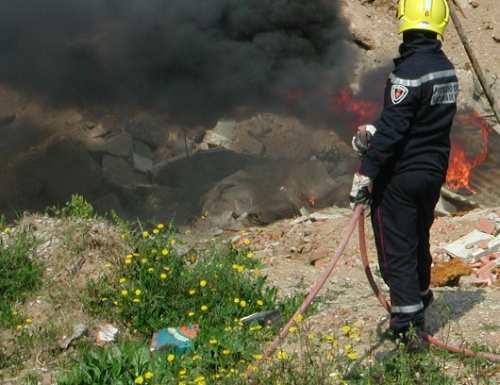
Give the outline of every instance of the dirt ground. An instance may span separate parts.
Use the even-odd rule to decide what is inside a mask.
[[[269,284],[279,287],[281,295],[287,295],[301,289],[306,291],[318,277],[338,246],[351,212],[345,209],[332,208],[321,211],[325,219],[312,221],[301,218],[281,221],[264,228],[251,228],[231,238],[237,243],[247,239],[251,241],[251,249],[268,264],[264,272],[268,276]],[[358,250],[358,240],[352,239],[333,275],[316,300],[318,313],[310,318],[311,327],[318,332],[333,332],[346,323],[362,325],[362,346],[369,356],[386,353],[394,348],[393,344],[382,341],[381,334],[387,327],[387,314],[373,295],[362,268]],[[427,312],[427,330],[443,340],[458,345],[470,345],[477,344],[497,349],[500,344],[500,289],[494,286],[480,288],[464,285],[456,287],[434,288],[436,300]],[[485,210],[476,210],[462,217],[442,217],[437,219],[432,228],[431,247],[436,261],[443,258],[441,247],[473,230],[479,216],[484,214]],[[387,293],[387,288],[379,277],[372,231],[367,219],[367,234],[372,270],[379,285]],[[323,258],[319,262],[313,263],[317,258]]]

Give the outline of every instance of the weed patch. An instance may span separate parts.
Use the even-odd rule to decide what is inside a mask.
[[[174,228],[160,224],[152,230],[129,236],[133,252],[124,256],[114,272],[95,282],[89,283],[86,301],[88,309],[95,315],[106,315],[107,319],[119,320],[132,332],[139,332],[147,338],[156,330],[167,327],[198,324],[201,330],[195,341],[194,350],[182,355],[166,352],[153,355],[146,354],[145,342],[141,344],[127,344],[101,352],[97,349],[86,352],[83,359],[97,364],[101,373],[104,369],[100,364],[99,354],[108,354],[121,362],[137,361],[139,356],[147,365],[135,365],[131,371],[119,371],[126,378],[144,376],[147,371],[155,373],[155,381],[179,378],[179,372],[187,374],[181,376],[191,381],[223,371],[241,373],[261,350],[263,342],[269,340],[274,334],[274,328],[257,324],[246,325],[239,321],[244,316],[264,310],[279,308],[285,317],[290,316],[301,297],[299,296],[278,303],[276,289],[267,287],[265,278],[260,271],[261,266],[251,251],[230,247],[223,251],[214,249],[208,252],[179,255],[176,251],[176,240]],[[91,375],[86,377],[89,382],[85,382],[76,372],[86,372],[80,368],[62,380],[61,384],[112,384],[102,378]],[[158,355],[162,365],[156,365]],[[160,375],[159,367],[164,368]]]
[[[4,232],[4,237],[0,237],[0,327],[9,327],[19,321],[18,315],[12,306],[16,303],[23,301],[28,293],[36,289],[41,284],[42,269],[41,265],[34,259],[35,241],[32,235],[26,230],[19,230],[13,235],[8,227]]]

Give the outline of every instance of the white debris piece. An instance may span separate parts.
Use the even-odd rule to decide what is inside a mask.
[[[113,342],[114,341],[119,330],[114,326],[110,324],[100,324],[97,329],[96,340],[96,344],[99,346],[103,346],[107,343]]]
[[[474,255],[476,251],[472,246],[483,240],[491,240],[495,238],[491,235],[481,232],[477,230],[473,230],[472,232],[445,246],[444,249],[450,255],[464,259],[470,259],[478,257],[477,255]]]

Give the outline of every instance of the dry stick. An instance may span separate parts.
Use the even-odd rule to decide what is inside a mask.
[[[490,88],[488,87],[485,76],[477,59],[473,51],[469,40],[466,35],[460,20],[456,12],[456,6],[455,0],[450,3],[450,14],[458,34],[460,38],[471,63],[474,69],[490,105],[498,123],[500,124],[500,112],[496,109],[495,100]]]

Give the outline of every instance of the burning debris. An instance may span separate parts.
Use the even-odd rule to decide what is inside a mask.
[[[460,190],[472,193],[473,191],[470,185],[470,181],[473,169],[480,165],[486,160],[488,153],[488,144],[489,134],[491,129],[486,120],[480,117],[477,112],[461,113],[456,118],[456,125],[476,128],[479,130],[478,134],[482,141],[481,148],[478,154],[469,155],[466,150],[463,140],[455,136],[452,139],[448,173],[446,181],[447,186],[452,190]]]

